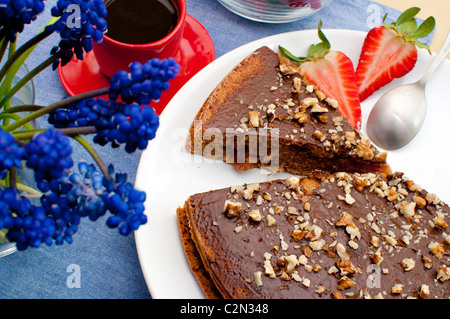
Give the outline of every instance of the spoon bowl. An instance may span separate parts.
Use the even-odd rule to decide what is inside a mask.
[[[409,143],[416,135],[420,129],[425,118],[427,106],[424,87],[418,82],[412,84],[399,86],[390,90],[381,97],[375,105],[369,115],[367,122],[367,133],[370,139],[378,146],[386,150],[394,150],[402,147]]]
[[[426,116],[427,103],[425,93],[425,86],[428,80],[450,51],[450,31],[441,49],[421,79],[415,83],[399,86],[388,91],[377,101],[369,115],[367,122],[367,134],[373,143],[386,150],[396,150],[408,144],[418,133]]]

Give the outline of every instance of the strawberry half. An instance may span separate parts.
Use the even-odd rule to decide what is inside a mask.
[[[360,128],[361,118],[361,111],[357,84],[352,61],[343,52],[337,51],[330,51],[331,45],[321,30],[322,23],[319,20],[318,34],[322,42],[311,46],[308,50],[308,57],[296,57],[284,48],[279,46],[280,53],[295,62],[301,63],[299,67],[301,74],[327,96],[338,101],[338,108],[341,114],[347,119],[349,124],[358,129]]]
[[[427,45],[416,40],[422,38],[431,33],[435,25],[435,19],[432,17],[427,18],[418,28],[414,17],[421,9],[414,7],[403,12],[395,23],[389,24],[384,23],[386,16],[385,14],[383,21],[383,26],[376,27],[370,30],[365,38],[356,71],[356,75],[360,100],[363,101],[377,90],[392,81],[393,79],[402,77],[411,71],[415,66],[417,59],[417,47],[421,48],[425,48],[430,51]]]

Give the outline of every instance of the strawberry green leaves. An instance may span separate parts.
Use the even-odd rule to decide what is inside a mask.
[[[386,24],[385,21],[387,14],[383,17],[383,24],[384,26],[393,30],[401,37],[405,39],[405,41],[410,42],[416,45],[417,47],[427,49],[431,53],[430,49],[426,43],[420,42],[417,40],[427,36],[434,30],[436,23],[435,18],[431,16],[424,20],[418,27],[415,18],[421,9],[417,7],[412,7],[402,12],[395,23]]]
[[[312,44],[309,48],[307,52],[307,57],[297,57],[295,56],[282,46],[279,46],[279,50],[282,55],[295,62],[299,62],[300,63],[313,60],[319,58],[323,57],[330,52],[331,46],[329,41],[321,29],[322,27],[322,21],[319,21],[318,26],[318,37],[322,41],[316,44]]]

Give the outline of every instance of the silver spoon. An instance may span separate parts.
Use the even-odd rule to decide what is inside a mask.
[[[420,129],[424,120],[426,114],[427,104],[425,94],[425,86],[428,80],[450,51],[450,31],[441,49],[421,79],[415,83],[399,86],[390,90],[383,95],[374,106],[368,117],[367,124],[367,134],[373,143],[386,150],[394,150],[402,147],[409,143],[416,135]]]

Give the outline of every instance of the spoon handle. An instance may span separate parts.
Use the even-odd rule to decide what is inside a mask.
[[[431,64],[426,72],[423,76],[418,82],[420,85],[424,87],[426,83],[437,68],[450,52],[450,32],[449,32],[439,52]]]

